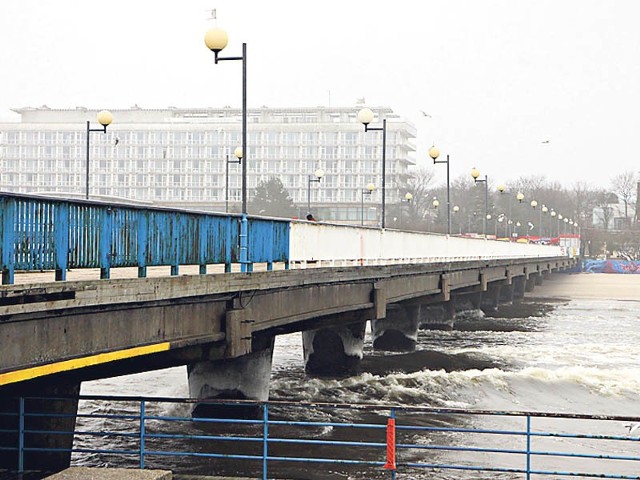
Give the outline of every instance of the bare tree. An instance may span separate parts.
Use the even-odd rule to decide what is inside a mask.
[[[636,189],[636,177],[635,173],[631,171],[627,171],[613,177],[611,182],[612,190],[624,204],[625,226],[628,226],[629,220],[628,208],[636,201],[635,197]]]
[[[600,190],[595,197],[596,201],[594,212],[595,220],[601,225],[604,230],[608,230],[610,222],[614,214],[613,209],[609,206],[611,205],[612,197],[610,193],[608,193],[604,190]]]
[[[413,228],[417,228],[423,227],[422,223],[430,213],[434,184],[435,173],[434,169],[426,167],[421,167],[413,171],[407,182],[407,191],[413,195],[409,208],[410,212],[410,218],[414,219],[418,222]]]

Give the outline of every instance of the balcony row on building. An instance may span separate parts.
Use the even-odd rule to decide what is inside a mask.
[[[241,144],[241,110],[227,107],[200,109],[143,109],[136,106],[128,109],[112,110],[113,122],[106,133],[92,135],[89,147],[90,170],[89,179],[91,197],[109,197],[214,210],[237,206],[241,199],[241,170],[238,164],[228,164],[235,148]],[[382,185],[382,143],[380,134],[366,133],[356,117],[359,106],[349,107],[273,108],[263,107],[248,110],[247,147],[247,186],[249,199],[257,186],[273,177],[279,178],[295,204],[304,210],[309,200],[326,220],[351,221],[364,217],[374,223],[378,215],[379,192],[367,196],[367,212],[362,212],[362,192],[368,184]],[[0,191],[80,196],[85,193],[85,173],[87,158],[86,122],[95,122],[97,110],[78,107],[74,109],[54,109],[45,106],[37,108],[19,108],[20,121],[0,123]],[[378,117],[375,121],[387,119],[386,174],[386,203],[397,203],[413,161],[415,126],[396,115],[390,107],[373,108]],[[309,189],[309,178],[319,168],[325,172],[322,182]]]

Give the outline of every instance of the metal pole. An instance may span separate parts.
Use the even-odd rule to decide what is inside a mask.
[[[243,158],[242,163],[242,210],[240,240],[240,254],[241,272],[245,272],[251,269],[248,263],[248,231],[247,208],[247,160],[248,156],[247,145],[247,46],[244,42],[242,45],[242,154]]]
[[[86,164],[85,187],[85,199],[89,199],[89,179],[90,169],[89,165],[90,159],[90,121],[87,121],[86,145]]]
[[[485,185],[485,212],[483,222],[483,235],[486,239],[487,226],[488,204],[488,178],[486,174],[484,179]]]
[[[539,236],[541,240],[542,238],[542,208],[540,208],[539,215]]]
[[[451,217],[450,194],[450,175],[449,160],[449,156],[447,153],[446,167],[447,173],[446,171],[447,181],[447,226],[447,232],[450,236],[451,232]]]
[[[225,212],[228,213],[229,211],[229,156],[227,153],[226,159],[226,163],[225,184]]]
[[[361,192],[361,225],[364,225],[364,196],[365,192],[363,189]]]
[[[383,121],[382,134],[383,138],[382,145],[382,199],[381,222],[381,228],[384,229],[385,227],[385,207],[386,199],[385,201],[386,169],[386,117]]]
[[[307,196],[308,204],[307,213],[311,213],[311,206],[310,208],[311,202],[310,196],[311,194],[311,178],[309,175],[308,180],[308,189]]]

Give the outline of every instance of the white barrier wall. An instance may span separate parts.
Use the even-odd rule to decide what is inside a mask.
[[[410,232],[351,226],[295,221],[291,223],[290,248],[290,260],[295,263],[311,261],[334,264],[347,264],[355,262],[361,264],[408,263],[421,263],[457,260],[476,260],[500,258],[518,258],[566,256],[566,249],[559,246],[542,245],[500,241],[481,238],[470,238],[429,233]]]

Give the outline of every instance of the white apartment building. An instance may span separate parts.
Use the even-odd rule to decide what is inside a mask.
[[[90,132],[90,198],[111,198],[224,212],[228,201],[231,211],[239,211],[241,198],[241,167],[229,163],[228,192],[226,188],[227,158],[234,159],[233,152],[241,143],[241,110],[236,108],[183,108],[145,109],[135,106],[128,109],[112,109],[113,121],[106,133]],[[355,222],[362,218],[362,202],[366,202],[365,218],[371,223],[375,222],[380,211],[382,176],[382,131],[366,132],[355,116],[362,105],[351,107],[273,108],[264,107],[249,109],[247,124],[247,195],[250,203],[256,185],[274,176],[280,179],[303,215],[307,209],[309,190],[313,214],[324,220]],[[99,128],[96,118],[99,109],[54,109],[43,106],[13,109],[21,118],[20,122],[0,123],[0,191],[52,194],[84,198],[86,177],[86,122],[91,121],[91,128]],[[376,117],[371,126],[382,126],[382,119],[387,118],[386,179],[386,205],[400,204],[401,191],[413,160],[415,129],[413,125],[401,119],[388,107],[372,107]],[[326,172],[320,183],[309,184],[309,179],[318,168]],[[370,182],[378,187],[371,195],[363,196],[362,192]]]

